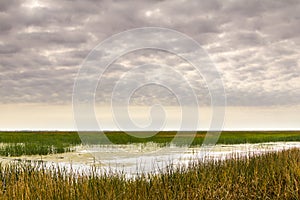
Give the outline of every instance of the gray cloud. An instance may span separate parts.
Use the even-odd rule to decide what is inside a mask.
[[[182,3],[181,1],[140,1],[136,2],[126,1],[70,1],[66,0],[20,1],[0,1],[0,94],[2,103],[23,102],[71,103],[73,83],[80,65],[88,54],[97,44],[113,34],[133,28],[145,26],[157,26],[175,29],[192,37],[204,47],[215,63],[222,76],[226,90],[229,105],[244,106],[289,105],[299,104],[300,94],[300,68],[299,64],[300,52],[300,14],[300,0],[276,1],[271,0],[237,1],[205,0]],[[209,95],[203,79],[195,73],[193,68],[174,56],[154,51],[145,51],[138,54],[125,56],[110,67],[103,78],[103,87],[98,88],[97,99],[109,98],[109,93],[115,84],[126,71],[137,65],[148,63],[159,63],[174,66],[182,75],[190,81],[192,86],[197,92],[199,100],[205,104],[209,101]],[[146,99],[161,99],[162,102],[175,104],[174,98],[171,93],[162,93],[163,89],[147,87],[144,92],[140,90],[133,99],[136,104],[148,103]],[[170,78],[170,84],[180,87],[181,83]],[[134,78],[141,79],[146,78],[141,74],[137,74]],[[152,42],[160,42],[158,37]]]

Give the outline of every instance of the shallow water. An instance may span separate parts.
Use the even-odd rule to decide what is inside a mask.
[[[271,143],[243,144],[225,145],[216,145],[212,147],[196,147],[188,148],[171,146],[167,148],[163,148],[153,143],[145,144],[120,145],[102,146],[79,146],[75,147],[75,151],[67,153],[42,156],[1,157],[0,158],[0,162],[4,163],[8,163],[12,161],[43,161],[47,167],[56,167],[58,166],[68,171],[83,173],[89,173],[89,171],[93,166],[97,166],[98,172],[102,173],[106,171],[115,172],[123,172],[126,176],[131,177],[141,173],[161,173],[165,167],[170,165],[177,166],[186,165],[192,161],[222,160],[233,157],[251,156],[268,152],[280,151],[292,148],[300,148],[300,142],[273,142]]]

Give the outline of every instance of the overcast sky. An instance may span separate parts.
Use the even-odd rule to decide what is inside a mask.
[[[228,110],[226,129],[252,128],[267,129],[300,129],[300,101],[300,0],[231,0],[225,1],[211,0],[189,1],[178,0],[166,1],[104,1],[88,0],[84,1],[58,0],[1,0],[0,5],[0,106],[2,110],[0,114],[0,129],[72,129],[74,125],[72,119],[72,92],[76,75],[84,59],[93,48],[111,35],[134,28],[151,26],[169,28],[184,33],[197,41],[208,54],[220,73],[226,91]],[[207,106],[208,93],[203,80],[195,75],[192,69],[175,56],[151,50],[145,50],[124,56],[116,61],[103,77],[104,87],[98,87],[96,99],[99,103],[108,96],[109,90],[122,75],[136,65],[153,62],[181,67],[183,76],[189,79],[194,88],[199,90],[197,95],[202,106]],[[133,95],[132,102],[133,106],[141,106],[159,102],[171,106],[176,106],[176,99],[163,88],[154,86],[144,88]],[[173,85],[180,85],[179,79],[172,77],[168,78]],[[250,116],[241,123],[243,112]],[[33,121],[44,118],[37,126]],[[263,117],[266,109],[269,117]],[[265,126],[260,122],[267,120]],[[24,124],[24,118],[30,121]],[[135,77],[143,77],[140,73]],[[35,114],[31,116],[29,110]]]

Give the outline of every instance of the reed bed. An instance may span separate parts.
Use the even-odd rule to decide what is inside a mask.
[[[0,134],[0,143],[4,144],[6,145],[0,145],[0,156],[43,155],[57,153],[62,153],[72,151],[73,147],[82,143],[81,139],[84,138],[84,144],[102,144],[99,137],[99,132],[81,132],[79,137],[78,133],[73,131],[68,132],[66,131],[26,131],[20,132],[6,131],[8,132],[2,131]],[[223,131],[217,143],[220,144],[230,144],[253,143],[288,141],[300,141],[300,131]],[[111,144],[132,144],[141,143],[143,144],[151,142],[164,146],[170,144],[177,133],[176,131],[162,131],[149,138],[139,137],[135,137],[120,131],[114,131],[110,132],[105,132],[106,137],[108,137]],[[182,138],[182,142],[187,138],[192,137],[194,138],[191,146],[197,146],[202,144],[206,134],[203,130],[196,133],[196,136],[190,133],[192,132],[185,132]],[[140,132],[141,135],[144,134],[152,135],[152,133],[146,132]],[[185,145],[184,141],[182,145]]]
[[[275,152],[257,156],[250,157],[236,157],[221,161],[216,161],[192,163],[188,166],[184,167],[170,167],[163,173],[157,175],[143,174],[133,179],[127,179],[124,173],[116,174],[109,172],[99,176],[96,172],[96,169],[92,169],[87,173],[82,173],[70,172],[64,169],[55,167],[47,168],[42,164],[17,163],[8,165],[2,165],[0,168],[0,199],[107,199],[207,199],[300,199],[299,185],[300,177],[300,149],[292,149],[279,152]]]
[[[43,155],[59,153],[63,153],[72,151],[72,147],[76,145],[81,144],[81,140],[76,132],[68,132],[46,131],[45,132],[39,131],[35,131],[13,132],[14,131],[8,132],[0,132],[0,156],[10,156],[33,155]]]
[[[13,156],[32,155],[44,155],[60,153],[64,153],[73,151],[73,150],[70,146],[66,145],[44,145],[28,143],[24,143],[26,144],[6,144],[1,147],[0,148],[0,155],[3,156]]]

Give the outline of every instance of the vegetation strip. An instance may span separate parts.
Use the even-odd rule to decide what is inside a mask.
[[[81,144],[80,138],[77,132],[39,131],[25,131],[21,132],[0,132],[0,155],[5,156],[37,155],[44,155],[56,153],[62,153],[72,151],[72,147]],[[252,143],[287,141],[300,141],[300,131],[223,131],[218,141],[218,144],[229,144]],[[109,139],[112,144],[121,144],[144,143],[151,142],[158,143],[162,145],[165,145],[171,142],[177,132],[173,131],[166,131],[160,132],[151,137],[147,138],[134,137],[123,132],[113,131],[115,132],[105,132],[105,134]],[[182,137],[183,142],[187,138],[192,137],[194,138],[191,145],[194,146],[201,145],[206,134],[206,132],[199,131],[195,136],[190,132],[185,132]],[[94,132],[81,132],[80,136],[84,138],[89,144],[98,144],[102,142],[94,139],[100,133]],[[152,133],[142,132],[138,134],[147,134],[152,135]]]
[[[288,199],[299,199],[300,193],[299,189],[300,173],[300,149],[292,149],[281,152],[266,154],[249,158],[234,158],[222,161],[212,162],[201,162],[193,164],[187,167],[169,168],[166,173],[155,175],[145,174],[135,179],[126,179],[124,174],[116,174],[108,173],[100,176],[92,171],[88,175],[75,173],[70,173],[64,169],[46,168],[39,164],[21,163],[0,166],[0,199],[43,199],[47,196],[47,199],[182,199]]]

